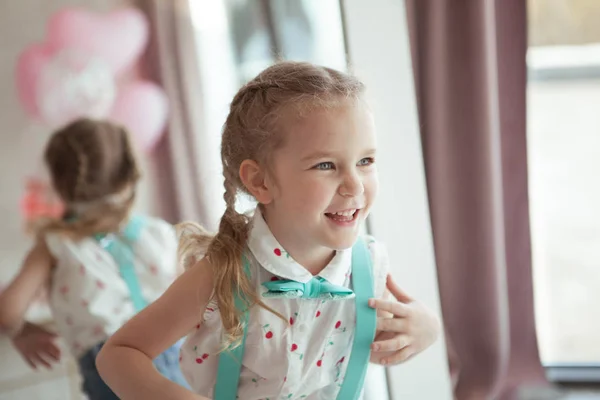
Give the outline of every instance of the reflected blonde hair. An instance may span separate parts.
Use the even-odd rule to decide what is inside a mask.
[[[302,62],[281,62],[266,69],[240,89],[233,99],[228,116],[223,128],[221,151],[224,180],[226,209],[221,219],[218,232],[214,237],[197,224],[188,222],[177,225],[180,233],[179,260],[185,266],[190,266],[205,254],[213,270],[214,282],[214,296],[220,312],[225,333],[225,346],[238,344],[242,336],[241,313],[235,306],[235,295],[240,295],[248,307],[258,305],[286,319],[269,308],[262,302],[244,270],[242,258],[246,248],[249,229],[249,218],[234,209],[239,192],[251,195],[240,180],[239,171],[241,163],[248,159],[256,161],[259,165],[266,166],[272,153],[284,143],[285,123],[291,122],[290,117],[303,118],[312,110],[332,107],[350,99],[359,99],[364,90],[364,85],[353,76],[333,69]]]
[[[44,219],[36,228],[37,235],[42,235],[49,232],[59,232],[78,239],[98,233],[105,233],[117,231],[128,217],[135,199],[135,187],[140,175],[128,133],[124,128],[109,122],[83,118],[75,121],[57,131],[51,136],[44,153],[45,162],[51,176],[52,186],[65,205],[67,215],[75,218]],[[113,201],[107,201],[111,196]],[[76,210],[79,205],[81,210]]]

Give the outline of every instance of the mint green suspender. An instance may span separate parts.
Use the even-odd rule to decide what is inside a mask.
[[[146,223],[143,217],[135,215],[130,220],[122,233],[123,240],[113,234],[105,235],[96,235],[96,239],[102,248],[104,248],[113,258],[118,266],[120,274],[127,286],[134,307],[137,313],[147,306],[147,301],[143,298],[141,288],[135,270],[135,255],[132,246],[138,239],[142,230]]]

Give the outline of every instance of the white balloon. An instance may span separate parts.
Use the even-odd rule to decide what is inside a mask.
[[[79,117],[103,118],[108,115],[113,105],[116,95],[116,85],[114,77],[108,65],[101,60],[87,54],[72,50],[62,50],[57,53],[41,72],[40,81],[37,90],[37,100],[41,116],[44,122],[52,128],[59,127]]]

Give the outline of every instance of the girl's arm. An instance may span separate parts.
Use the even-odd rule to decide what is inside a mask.
[[[50,275],[54,264],[54,260],[50,253],[44,240],[38,240],[27,256],[23,264],[19,273],[6,289],[0,293],[0,331],[7,333],[11,336],[17,335],[20,331],[24,322],[23,318],[29,306],[43,287],[49,283]]]
[[[162,376],[153,366],[152,360],[191,331],[198,324],[209,301],[213,288],[212,269],[206,260],[201,260],[177,279],[162,296],[130,320],[109,339],[98,355],[96,362],[101,377],[121,399],[142,399],[151,400],[155,399],[192,400],[204,399]]]

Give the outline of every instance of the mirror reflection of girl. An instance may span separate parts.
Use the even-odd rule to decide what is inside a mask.
[[[48,366],[50,361],[59,359],[60,352],[53,340],[54,334],[23,320],[26,311],[40,290],[46,288],[58,336],[63,338],[72,354],[78,361],[83,381],[83,388],[90,400],[118,399],[99,376],[95,366],[95,358],[106,340],[141,308],[159,297],[176,277],[176,237],[173,227],[162,220],[131,213],[140,174],[128,135],[124,129],[109,122],[81,119],[72,123],[53,134],[45,150],[45,161],[51,175],[53,187],[65,205],[66,212],[63,218],[48,220],[37,228],[36,241],[15,278],[0,295],[0,329],[11,336],[16,348],[33,367],[42,364]],[[178,345],[167,348],[154,361],[155,367],[172,381],[185,385],[178,364]],[[134,273],[125,278],[122,268],[124,260]]]

